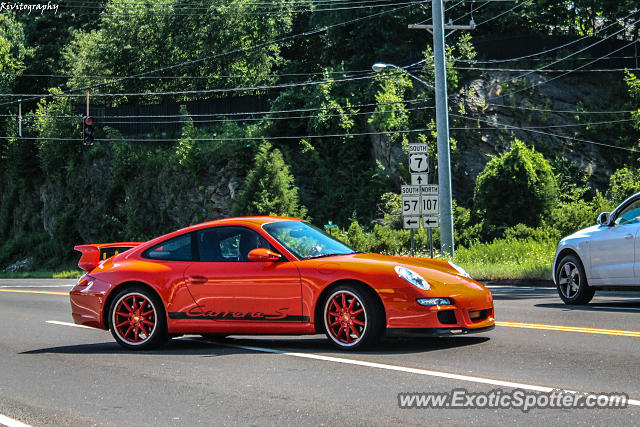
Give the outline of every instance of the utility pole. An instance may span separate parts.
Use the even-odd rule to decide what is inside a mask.
[[[21,102],[22,100],[20,98],[19,103],[19,112],[18,117],[19,133],[19,137],[22,137],[22,106]]]
[[[454,238],[452,204],[451,177],[448,108],[446,73],[445,42],[444,30],[466,30],[475,28],[475,24],[472,20],[470,25],[444,25],[444,9],[443,4],[445,0],[432,0],[432,17],[433,25],[408,25],[409,29],[425,29],[432,33],[434,40],[435,89],[438,171],[440,211],[441,245],[441,252],[454,256]]]

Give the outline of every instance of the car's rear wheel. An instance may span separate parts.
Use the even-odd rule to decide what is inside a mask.
[[[558,292],[561,299],[567,304],[587,304],[593,297],[596,290],[588,286],[585,272],[581,262],[575,255],[567,255],[561,259],[556,270],[556,279]]]
[[[378,340],[384,327],[384,314],[374,297],[359,287],[350,285],[341,285],[332,291],[326,300],[323,313],[325,332],[331,343],[338,348],[344,350],[353,350],[370,345]]]
[[[155,348],[167,342],[168,338],[166,320],[163,304],[155,294],[142,287],[131,287],[118,293],[111,304],[109,315],[109,324],[112,335],[119,344],[126,348],[136,350],[143,350]]]

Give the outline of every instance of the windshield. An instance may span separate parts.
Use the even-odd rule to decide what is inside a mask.
[[[339,241],[329,236],[317,228],[306,222],[298,221],[285,221],[281,222],[269,223],[263,226],[264,230],[292,253],[299,259],[307,259],[333,255],[342,255],[355,253],[355,251]]]

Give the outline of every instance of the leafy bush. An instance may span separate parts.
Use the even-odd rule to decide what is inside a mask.
[[[575,193],[566,201],[560,204],[553,209],[547,225],[558,231],[561,236],[565,236],[596,223],[596,219],[600,212],[606,211],[610,211],[614,205],[597,190],[595,197],[591,201],[587,201],[581,196],[582,192]]]
[[[486,237],[496,237],[501,229],[521,224],[533,227],[540,225],[543,219],[549,216],[553,207],[558,203],[558,187],[551,167],[542,155],[518,140],[514,140],[510,150],[502,155],[494,157],[488,162],[485,168],[477,177],[474,195],[474,207],[482,219],[483,227],[486,231]]]
[[[609,187],[606,194],[608,199],[615,205],[617,205],[632,195],[640,191],[640,170],[628,167],[620,169],[611,175]]]

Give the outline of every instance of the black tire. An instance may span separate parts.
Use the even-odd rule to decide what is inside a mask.
[[[112,302],[109,309],[109,328],[114,338],[122,347],[132,350],[146,350],[156,348],[165,344],[170,339],[167,331],[166,316],[163,303],[156,294],[141,286],[135,286],[123,290],[117,293]]]
[[[324,301],[322,311],[324,331],[331,343],[338,349],[348,351],[360,349],[370,346],[378,341],[384,330],[386,322],[384,311],[375,297],[361,287],[347,284],[339,286],[332,290]]]
[[[568,305],[580,305],[589,303],[595,294],[595,289],[588,286],[584,268],[580,260],[574,255],[565,255],[558,264],[555,274],[558,293],[561,299]]]

